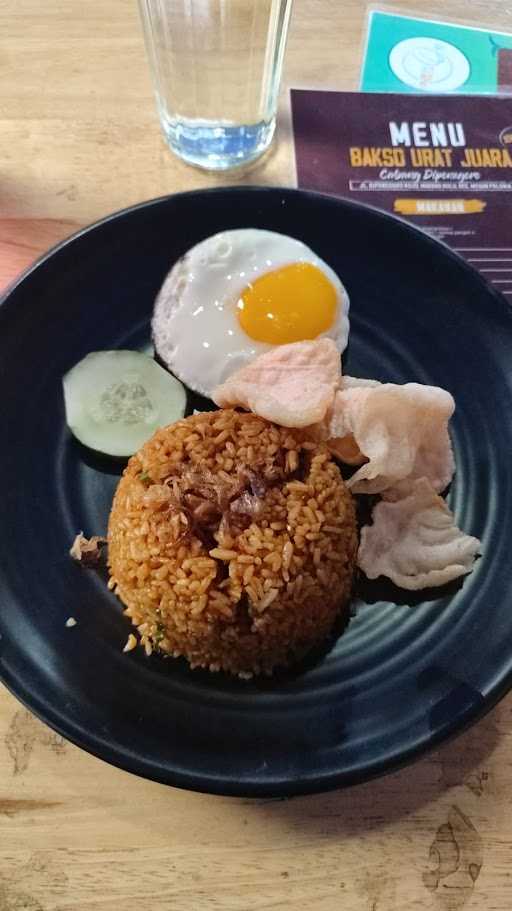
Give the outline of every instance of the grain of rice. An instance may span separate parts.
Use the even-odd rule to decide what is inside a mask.
[[[268,592],[262,602],[257,606],[259,611],[263,611],[273,603],[277,598],[279,594],[279,590],[275,588],[269,588]]]
[[[210,557],[216,559],[224,561],[228,561],[235,560],[238,556],[237,551],[220,548],[213,548],[209,553]]]

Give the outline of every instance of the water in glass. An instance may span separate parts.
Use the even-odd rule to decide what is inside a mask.
[[[211,169],[226,169],[255,159],[269,146],[274,132],[278,92],[292,0],[139,0],[147,48],[152,70],[162,128],[170,147],[181,157],[194,164]]]

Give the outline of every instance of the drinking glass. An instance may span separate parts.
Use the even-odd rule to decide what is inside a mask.
[[[268,148],[274,134],[278,93],[292,0],[139,0],[147,51],[151,67],[162,130],[171,149],[188,162],[208,169],[223,170],[254,160]]]

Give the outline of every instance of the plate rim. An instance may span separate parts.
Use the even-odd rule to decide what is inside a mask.
[[[378,215],[381,219],[390,223],[399,223],[409,232],[420,236],[434,248],[441,247],[459,266],[472,274],[496,299],[509,313],[510,305],[501,292],[466,259],[441,239],[433,237],[422,228],[399,216],[373,205],[353,200],[347,197],[334,195],[304,188],[250,184],[198,188],[193,190],[186,190],[151,198],[114,211],[85,225],[51,246],[20,272],[0,293],[0,307],[5,306],[12,294],[24,280],[51,258],[69,245],[81,239],[85,235],[109,223],[136,211],[162,205],[171,200],[190,198],[196,196],[251,193],[258,194],[285,194],[291,197],[305,197],[330,203],[340,203],[356,210],[363,210]]]
[[[479,721],[489,714],[512,688],[512,669],[488,695],[468,708],[432,735],[427,741],[421,740],[407,750],[382,760],[365,765],[364,771],[350,771],[334,772],[324,776],[317,775],[294,780],[289,778],[276,781],[264,781],[246,778],[242,783],[233,778],[222,778],[173,770],[171,774],[160,774],[144,761],[130,761],[124,754],[121,762],[119,751],[109,747],[101,748],[101,739],[89,734],[89,741],[83,739],[53,717],[51,708],[47,711],[25,698],[25,690],[22,686],[17,688],[4,678],[0,661],[0,683],[28,710],[58,734],[88,754],[122,771],[163,785],[197,793],[237,798],[288,798],[323,793],[348,788],[378,779],[410,766],[420,759],[426,757],[441,745],[455,741]]]

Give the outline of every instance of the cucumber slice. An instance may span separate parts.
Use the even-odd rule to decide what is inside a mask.
[[[87,447],[110,456],[127,457],[137,451],[156,429],[171,423],[184,416],[186,395],[183,385],[146,354],[125,350],[91,352],[63,377],[63,384],[67,425],[76,438]]]

